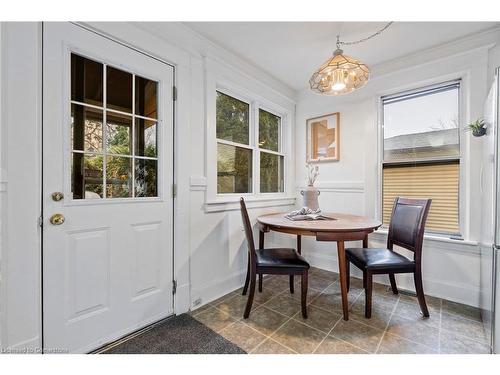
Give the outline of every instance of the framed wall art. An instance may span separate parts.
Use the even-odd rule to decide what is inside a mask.
[[[306,158],[307,162],[339,161],[340,157],[340,113],[338,112],[333,113],[305,120],[307,133],[306,137],[307,147],[307,153]]]

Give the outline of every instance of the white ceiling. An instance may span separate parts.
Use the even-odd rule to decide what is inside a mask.
[[[335,48],[335,36],[341,34],[341,40],[348,41],[359,39],[367,36],[384,26],[384,22],[190,22],[184,24],[198,33],[272,75],[295,90],[301,90],[307,87],[309,79],[314,70],[330,56]],[[461,38],[474,33],[500,25],[500,23],[488,22],[396,22],[382,34],[361,44],[344,47],[344,53],[356,58],[371,66]]]

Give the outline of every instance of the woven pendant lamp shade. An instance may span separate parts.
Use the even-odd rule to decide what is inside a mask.
[[[353,58],[343,54],[342,49],[337,49],[332,57],[319,67],[313,74],[309,81],[311,90],[324,95],[339,95],[349,93],[365,85],[371,75],[368,66]]]

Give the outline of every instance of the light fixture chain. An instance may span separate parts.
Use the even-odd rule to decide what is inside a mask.
[[[337,48],[342,45],[353,45],[361,43],[373,38],[379,35],[383,32],[393,24],[393,21],[392,21],[388,23],[382,28],[373,34],[367,37],[354,41],[347,42],[341,41],[339,39],[339,35],[337,35]]]

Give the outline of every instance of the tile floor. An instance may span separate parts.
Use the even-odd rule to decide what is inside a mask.
[[[300,312],[300,297],[299,278],[296,278],[295,294],[290,294],[288,287],[288,276],[265,276],[263,293],[256,292],[250,319],[242,319],[247,297],[241,295],[241,289],[232,292],[192,312],[195,318],[249,353],[275,354],[298,353],[342,354],[367,353],[457,353],[470,354],[489,353],[487,334],[484,330],[478,309],[433,297],[426,297],[431,317],[422,318],[416,298],[405,294],[393,295],[385,285],[374,284],[372,319],[364,318],[364,295],[361,280],[352,278],[349,295],[350,315],[349,321],[342,320],[340,288],[337,274],[312,267],[309,278],[308,307],[309,319],[302,319]]]

